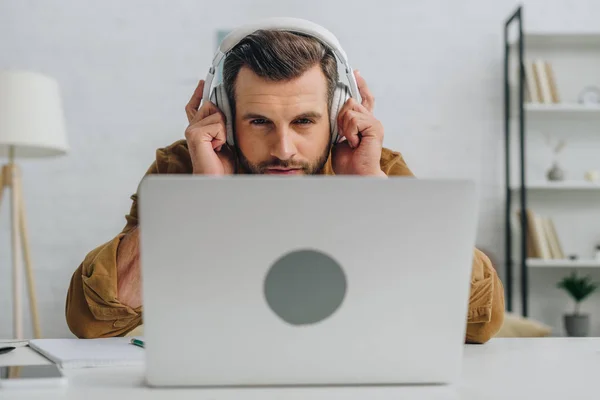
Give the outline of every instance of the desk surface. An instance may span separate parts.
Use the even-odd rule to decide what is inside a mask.
[[[97,368],[65,370],[69,383],[65,390],[0,390],[0,396],[3,400],[22,399],[61,399],[110,400],[118,398],[136,399],[193,399],[230,400],[234,399],[265,400],[281,400],[344,399],[359,400],[408,399],[413,398],[422,400],[445,399],[533,399],[600,398],[600,338],[545,338],[541,339],[494,339],[484,345],[465,345],[463,372],[461,379],[455,387],[398,387],[310,388],[236,389],[151,389],[144,385],[144,367]],[[19,348],[14,351],[0,356],[0,365],[46,364],[50,362],[29,348]]]

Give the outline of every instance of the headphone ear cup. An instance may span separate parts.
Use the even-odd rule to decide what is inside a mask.
[[[233,146],[234,144],[232,113],[230,105],[226,91],[223,85],[219,83],[213,90],[211,96],[210,101],[218,107],[224,115],[225,119],[226,133],[226,140],[228,145]]]
[[[337,121],[339,113],[346,102],[350,97],[350,92],[348,86],[340,82],[338,82],[335,89],[331,105],[330,114],[330,122],[332,138],[332,144],[338,143],[342,137],[340,135]]]

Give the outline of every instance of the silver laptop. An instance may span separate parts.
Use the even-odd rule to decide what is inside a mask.
[[[474,243],[478,211],[475,187],[471,182],[405,178],[232,176],[220,178],[186,175],[162,175],[146,177],[140,186],[140,222],[147,384],[158,386],[447,384],[456,382],[461,372]]]

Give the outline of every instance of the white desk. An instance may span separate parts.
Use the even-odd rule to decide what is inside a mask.
[[[68,387],[62,391],[58,390],[0,390],[0,400],[25,399],[60,399],[107,400],[168,399],[229,400],[238,399],[261,400],[335,400],[339,399],[366,400],[401,399],[415,398],[420,400],[447,399],[489,400],[496,399],[541,399],[600,398],[600,338],[575,339],[571,338],[545,338],[541,339],[494,339],[482,346],[465,346],[465,356],[462,378],[455,388],[404,387],[400,388],[389,387],[321,388],[235,389],[152,389],[144,386],[144,369],[139,367],[102,368],[65,370],[69,382]],[[28,348],[19,348],[14,351],[0,356],[0,365],[45,364],[47,360]]]

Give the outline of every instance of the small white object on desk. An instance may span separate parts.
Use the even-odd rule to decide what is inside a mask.
[[[143,365],[145,358],[144,349],[130,344],[130,338],[120,338],[86,339],[38,339],[29,341],[29,346],[33,349],[46,357],[64,369],[94,367],[117,366],[132,366]]]
[[[28,346],[29,342],[29,340],[15,339],[0,339],[0,347],[8,346],[15,347],[23,347]]]

